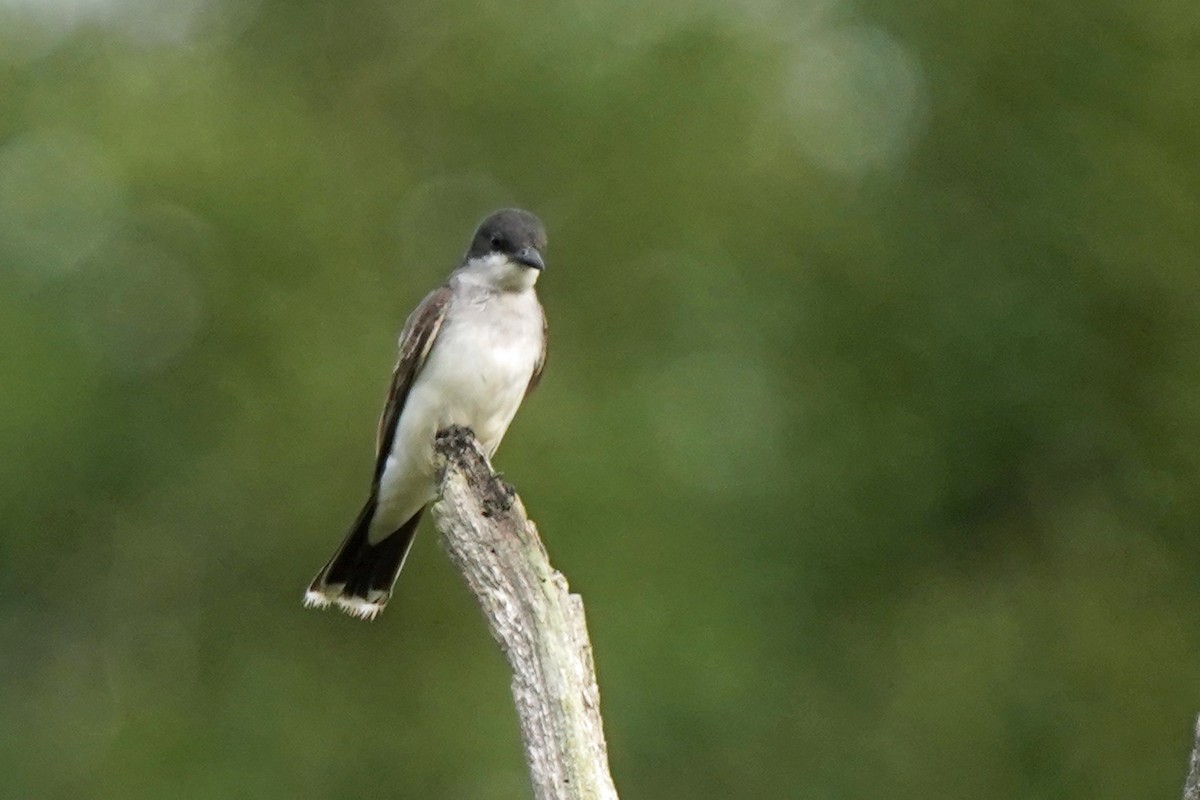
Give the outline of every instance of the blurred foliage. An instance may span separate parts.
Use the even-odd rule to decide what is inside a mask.
[[[427,527],[385,615],[373,625],[300,609],[300,594],[356,513],[369,477],[374,428],[404,315],[454,264],[476,220],[499,205],[522,204],[546,219],[552,241],[541,293],[552,323],[547,378],[518,416],[499,458],[589,610],[616,782],[625,797],[871,798],[1109,798],[1179,796],[1192,715],[1200,706],[1200,488],[1200,158],[1200,5],[1180,0],[1010,3],[874,0],[443,3],[192,0],[0,1],[0,446],[0,758],[8,798],[520,798],[528,792],[503,661]]]

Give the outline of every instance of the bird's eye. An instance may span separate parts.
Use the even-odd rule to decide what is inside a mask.
[[[490,239],[491,248],[495,251],[503,251],[507,250],[507,243],[504,237],[498,234],[493,234]]]

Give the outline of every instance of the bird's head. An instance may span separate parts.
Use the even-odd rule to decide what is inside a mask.
[[[547,242],[544,226],[535,215],[521,209],[503,209],[490,215],[481,222],[475,233],[464,260],[464,271],[492,288],[513,291],[518,291],[532,287],[545,266],[542,253]]]

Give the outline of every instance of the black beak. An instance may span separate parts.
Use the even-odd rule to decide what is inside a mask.
[[[540,252],[537,248],[530,246],[522,249],[511,257],[513,261],[540,271],[545,269],[545,265]]]

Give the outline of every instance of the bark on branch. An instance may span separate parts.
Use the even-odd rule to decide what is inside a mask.
[[[1200,717],[1197,717],[1194,729],[1194,741],[1190,759],[1189,773],[1184,785],[1183,800],[1200,800]]]
[[[566,578],[551,567],[545,549],[516,492],[497,476],[470,430],[456,426],[438,432],[435,447],[439,469],[439,499],[431,509],[443,547],[464,577],[482,610],[492,634],[502,648],[513,674],[512,689],[536,800],[616,800],[617,796],[609,771],[592,656],[581,597],[570,594]]]

